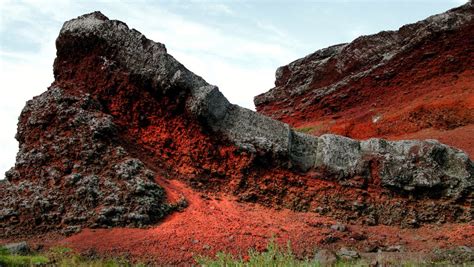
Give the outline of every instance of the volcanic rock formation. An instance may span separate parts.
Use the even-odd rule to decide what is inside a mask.
[[[165,197],[166,179],[179,179],[199,190],[235,194],[241,200],[304,211],[314,211],[347,221],[413,226],[422,223],[472,221],[473,163],[464,152],[433,140],[396,142],[377,139],[358,141],[335,135],[311,136],[294,130],[284,123],[229,103],[219,90],[188,70],[168,54],[164,45],[152,41],[120,21],[110,20],[97,11],[65,23],[56,42],[57,56],[54,65],[55,81],[46,92],[28,102],[20,117],[17,136],[20,146],[15,167],[6,173],[7,181],[0,184],[1,201],[0,206],[0,235],[28,234],[60,229],[67,233],[78,231],[82,227],[103,227],[123,225],[140,226],[153,223],[174,210],[184,208],[185,200],[174,202]]]
[[[435,138],[465,150],[472,156],[474,152],[474,144],[472,138],[474,132],[474,4],[468,3],[463,6],[412,24],[401,27],[398,31],[386,31],[372,35],[359,37],[352,42],[322,49],[280,68],[276,72],[275,88],[254,98],[257,111],[313,134],[333,133],[361,139],[375,137],[384,137],[392,139],[415,138]]]

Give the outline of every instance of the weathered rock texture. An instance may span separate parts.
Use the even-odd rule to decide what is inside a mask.
[[[57,56],[54,66],[55,81],[48,91],[28,102],[20,118],[17,138],[21,144],[16,165],[7,174],[8,181],[0,184],[0,191],[3,200],[0,204],[0,236],[45,231],[60,228],[72,233],[84,226],[101,227],[120,225],[139,226],[156,222],[179,204],[169,204],[162,187],[168,178],[183,180],[198,190],[220,191],[237,195],[243,201],[252,201],[271,206],[321,212],[344,220],[371,223],[414,225],[423,222],[467,221],[473,218],[469,204],[472,199],[473,175],[472,163],[464,152],[434,141],[414,141],[392,142],[376,139],[361,142],[337,135],[324,135],[319,138],[294,131],[286,124],[229,103],[219,90],[188,70],[167,53],[164,45],[151,41],[134,29],[130,30],[123,22],[108,19],[98,11],[65,23],[56,42]]]
[[[8,184],[1,188],[2,200],[0,218],[3,227],[7,224],[14,227],[8,227],[3,234],[20,233],[26,228],[39,232],[61,228],[66,233],[72,233],[80,230],[80,226],[84,224],[91,226],[108,226],[123,225],[142,226],[153,222],[167,214],[172,207],[166,203],[164,190],[154,182],[155,173],[148,168],[138,159],[132,156],[117,142],[118,129],[111,116],[102,112],[103,107],[88,94],[74,96],[55,86],[51,86],[48,91],[28,102],[21,115],[16,138],[21,143],[15,167],[6,173]]]
[[[470,137],[474,134],[474,37],[474,5],[470,3],[460,7],[416,23],[404,26],[397,31],[386,31],[373,35],[360,37],[347,44],[342,44],[323,49],[279,68],[276,72],[275,88],[255,98],[255,102],[258,112],[282,121],[316,135],[327,133],[333,133],[361,139],[375,137],[387,137],[392,139],[413,138],[436,138],[446,143],[462,148],[472,155],[474,154],[474,143]]]

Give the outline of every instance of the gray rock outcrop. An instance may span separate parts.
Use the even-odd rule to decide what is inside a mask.
[[[257,108],[271,102],[288,101],[297,96],[303,94],[309,90],[313,91],[312,100],[307,102],[308,106],[316,100],[330,94],[351,82],[369,74],[376,69],[388,63],[391,59],[404,52],[418,47],[423,39],[441,32],[453,31],[473,21],[474,17],[474,4],[468,3],[463,6],[440,14],[431,16],[424,20],[403,26],[397,31],[383,31],[376,34],[359,37],[350,43],[343,43],[319,50],[315,52],[281,67],[276,70],[276,75],[275,87],[267,92],[255,97],[254,102]],[[386,75],[393,75],[392,72]]]
[[[382,186],[405,192],[425,191],[430,194],[456,198],[462,197],[472,193],[474,174],[472,162],[464,152],[433,140],[421,141],[386,141],[382,139],[372,139],[365,141],[359,141],[336,135],[325,135],[316,137],[297,132],[286,124],[230,103],[216,86],[210,85],[201,78],[190,71],[168,54],[164,45],[151,41],[134,29],[130,30],[123,22],[108,19],[98,11],[67,22],[63,26],[58,40],[62,40],[62,50],[67,51],[64,46],[69,46],[68,40],[87,39],[96,38],[110,46],[116,47],[116,57],[107,61],[111,64],[115,61],[148,84],[159,93],[164,94],[172,90],[182,90],[174,93],[178,96],[187,92],[191,95],[185,99],[188,113],[200,120],[203,125],[226,140],[249,152],[268,155],[289,167],[304,172],[311,170],[320,172],[328,179],[344,180],[356,177],[371,178],[375,175],[380,177]],[[449,19],[444,16],[435,16],[427,20],[426,27],[435,29],[444,27],[442,21]],[[344,46],[336,46],[319,53],[329,56],[341,50]],[[471,19],[471,14],[456,15],[456,20]],[[361,51],[361,55],[367,55],[378,51]],[[458,24],[453,22],[453,27]],[[375,168],[373,162],[377,163]]]

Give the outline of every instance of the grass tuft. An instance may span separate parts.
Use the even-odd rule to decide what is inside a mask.
[[[0,256],[0,266],[29,266],[47,264],[50,260],[44,256],[38,255],[30,255],[26,256],[20,255],[15,255],[3,254],[1,255]]]
[[[73,252],[70,248],[62,247],[56,247],[52,248],[47,252],[41,255],[15,255],[11,254],[4,248],[0,248],[0,266],[16,267],[25,266],[34,266],[38,265],[43,266],[68,267],[72,266],[77,267],[117,267],[146,266],[141,264],[133,264],[126,260],[121,258],[90,258],[81,256]]]
[[[291,249],[290,243],[285,250],[281,248],[271,239],[264,252],[259,252],[253,249],[249,250],[248,255],[243,257],[242,256],[236,257],[230,254],[222,252],[218,252],[214,258],[202,256],[200,256],[195,259],[198,264],[203,266],[210,267],[226,266],[231,267],[264,266],[299,266],[303,267],[310,266],[320,266],[318,262],[310,260],[301,260],[296,258]]]

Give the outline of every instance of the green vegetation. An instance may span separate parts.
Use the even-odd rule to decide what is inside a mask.
[[[296,128],[295,130],[302,133],[311,134],[311,131],[312,133],[315,129],[315,127],[302,127],[300,128]]]
[[[327,265],[323,265],[316,260],[312,259],[298,259],[293,253],[289,244],[286,249],[280,248],[272,239],[264,252],[259,252],[252,250],[248,251],[248,256],[242,257],[243,256],[236,257],[231,254],[221,252],[217,253],[216,257],[201,257],[194,258],[199,265],[207,267],[218,267],[222,266],[231,267],[258,267],[262,266],[283,267],[306,267],[333,266],[337,267],[354,266],[372,266],[367,260],[360,259],[348,261],[339,259],[337,262]],[[382,258],[378,261],[384,266],[419,267],[420,266],[474,266],[473,262],[466,258],[467,260],[456,263],[451,261],[437,259],[433,260],[411,259],[408,258],[403,260],[387,259]]]
[[[293,253],[289,243],[286,248],[281,248],[271,239],[264,252],[258,252],[255,250],[250,250],[246,256],[240,256],[236,257],[231,254],[220,252],[214,257],[205,257],[201,256],[194,258],[199,265],[207,267],[258,267],[262,266],[283,267],[313,267],[325,266],[313,259],[300,259]],[[71,266],[76,267],[115,267],[148,266],[143,264],[133,264],[125,259],[121,258],[102,258],[94,256],[85,257],[74,253],[71,249],[63,247],[55,247],[44,253],[39,255],[12,255],[6,250],[0,247],[0,266],[50,266],[67,267]],[[458,257],[459,253],[451,252],[452,256],[456,256],[457,263],[450,260],[446,260],[444,256],[438,259],[434,258],[433,261],[414,260],[406,259],[401,262],[398,260],[393,261],[389,259],[378,259],[385,266],[401,266],[405,267],[428,266],[473,266],[472,257]],[[339,260],[331,265],[336,267],[355,266],[370,266],[369,262],[359,259],[357,260],[348,261]]]
[[[230,254],[219,252],[215,258],[203,257],[197,257],[196,260],[198,264],[208,267],[217,267],[221,266],[234,267],[255,267],[262,266],[287,267],[285,266],[294,267],[317,267],[322,265],[318,262],[310,259],[298,259],[293,253],[289,244],[288,244],[286,249],[280,248],[272,239],[267,246],[266,250],[263,252],[258,252],[254,250],[250,250],[247,257],[236,257]],[[336,267],[349,266],[367,266],[367,263],[361,262],[345,262],[341,261],[331,265]]]
[[[62,247],[56,247],[41,255],[12,255],[6,250],[0,247],[0,266],[10,266],[17,267],[24,266],[49,266],[68,267],[72,266],[79,267],[113,267],[146,266],[139,264],[132,264],[128,261],[124,259],[120,259],[88,258],[75,254],[71,249]]]
[[[133,265],[128,262],[124,260],[110,259],[87,259],[76,255],[74,256],[61,259],[59,262],[54,263],[55,266],[66,267],[70,266],[81,267],[113,267],[136,266],[144,266],[142,265]]]
[[[108,259],[91,257],[89,258],[78,255],[74,253],[71,249],[63,247],[56,247],[51,249],[47,255],[51,263],[52,263],[56,266],[64,267],[68,266],[87,267],[111,267],[134,266],[129,262],[124,259]]]
[[[233,255],[221,252],[217,253],[215,259],[207,257],[197,257],[196,260],[200,265],[211,267],[224,266],[234,267],[241,266],[312,266],[309,261],[301,261],[296,259],[291,250],[290,246],[285,250],[279,248],[277,244],[272,241],[270,241],[265,252],[260,253],[254,250],[250,250],[247,257],[234,257]]]
[[[305,126],[303,127],[295,128],[296,131],[307,134],[319,135],[327,133],[329,133],[329,130],[330,124],[317,124],[315,125]]]
[[[48,263],[48,259],[44,256],[38,255],[30,255],[26,256],[20,255],[13,255],[9,254],[7,250],[3,248],[0,248],[0,266],[30,266],[35,265],[44,264]]]

